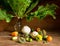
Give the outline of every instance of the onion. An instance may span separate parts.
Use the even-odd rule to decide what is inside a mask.
[[[34,31],[31,33],[31,37],[34,38],[38,35],[38,32]]]
[[[26,26],[25,25],[22,29],[22,33],[26,34],[30,34],[31,31],[30,27]]]

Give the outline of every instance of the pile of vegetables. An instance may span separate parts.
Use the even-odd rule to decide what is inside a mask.
[[[28,26],[24,26],[19,34],[17,31],[12,32],[11,35],[12,37],[10,38],[14,41],[19,41],[17,42],[22,43],[31,42],[35,40],[35,41],[47,43],[47,42],[51,42],[52,40],[52,36],[47,35],[47,32],[43,29],[42,31],[40,28],[36,28],[38,29],[32,31],[32,29]]]
[[[48,4],[47,5],[45,4],[45,5],[41,5],[39,6],[38,3],[40,3],[42,0],[0,0],[0,6],[2,6],[3,8],[0,8],[0,20],[6,20],[6,22],[10,22],[13,17],[17,17],[18,19],[21,19],[23,18],[26,17],[27,20],[29,21],[32,20],[35,17],[39,19],[42,19],[45,18],[48,15],[52,16],[53,18],[56,19],[56,17],[54,15],[55,15],[55,10],[57,6],[55,4]],[[32,11],[36,6],[39,8],[36,11],[32,12]],[[13,14],[9,13],[10,10]],[[38,5],[38,6],[37,5]]]

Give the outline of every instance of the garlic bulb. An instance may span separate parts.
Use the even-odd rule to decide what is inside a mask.
[[[31,31],[30,27],[26,26],[25,25],[22,29],[22,33],[26,34],[30,34]]]
[[[38,35],[38,32],[35,31],[31,33],[31,37],[34,38]]]

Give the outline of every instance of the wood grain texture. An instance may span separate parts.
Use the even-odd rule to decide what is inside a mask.
[[[47,32],[49,36],[50,34],[53,38],[53,41],[49,42],[45,44],[42,42],[32,41],[34,42],[27,42],[23,44],[10,40],[12,38],[10,37],[9,36],[10,32],[0,32],[0,46],[60,46],[60,38],[59,34],[60,36],[59,32]],[[58,31],[58,30],[57,29],[57,31]]]

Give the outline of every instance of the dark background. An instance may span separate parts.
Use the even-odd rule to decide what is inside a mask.
[[[37,29],[35,28],[40,27],[42,29],[46,29],[47,31],[50,30],[56,30],[54,31],[58,30],[59,32],[60,26],[60,0],[43,0],[43,1],[38,4],[38,5],[42,5],[43,3],[43,5],[48,3],[52,4],[50,3],[54,3],[59,6],[56,11],[56,15],[54,16],[56,16],[56,20],[55,20],[50,16],[48,16],[42,20],[38,20],[37,18],[33,18],[35,19],[33,20],[29,22],[28,23],[24,17],[22,20],[20,20],[22,26],[27,25],[31,27],[32,28]],[[16,23],[17,19],[18,18],[13,18],[11,22],[9,23],[4,22],[6,21],[0,21],[0,31],[14,31],[14,24]],[[36,8],[33,9],[33,11],[37,9],[37,5]]]

